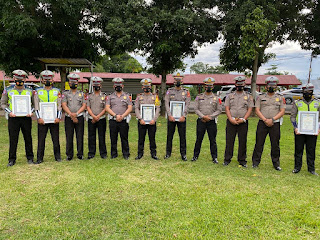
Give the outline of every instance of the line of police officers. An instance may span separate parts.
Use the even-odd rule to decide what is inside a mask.
[[[53,72],[46,70],[40,73],[40,77],[44,86],[37,89],[33,92],[23,85],[27,75],[23,70],[14,70],[13,75],[15,85],[7,88],[2,92],[1,107],[9,114],[8,125],[10,142],[8,166],[13,166],[16,161],[17,146],[20,128],[24,136],[26,156],[29,164],[42,163],[45,149],[45,139],[49,128],[52,137],[55,160],[61,162],[59,138],[59,124],[63,109],[65,113],[66,150],[67,160],[72,160],[74,153],[73,145],[74,131],[76,134],[78,159],[83,159],[84,112],[86,108],[89,114],[88,125],[88,159],[94,158],[96,151],[96,130],[98,133],[100,158],[107,158],[107,152],[105,139],[106,127],[106,113],[108,113],[111,148],[111,158],[118,158],[117,144],[118,134],[120,134],[123,158],[128,159],[130,155],[128,138],[129,124],[132,108],[132,100],[130,95],[124,91],[123,79],[119,78],[113,79],[115,92],[107,96],[101,92],[102,79],[98,77],[91,78],[94,91],[86,97],[77,87],[80,76],[74,73],[68,75],[70,90],[60,93],[59,89],[53,87]],[[259,118],[256,133],[256,141],[252,158],[252,167],[257,168],[260,163],[266,136],[269,134],[271,145],[271,159],[275,170],[280,171],[280,126],[285,110],[285,101],[282,95],[275,93],[278,81],[276,77],[266,77],[267,93],[257,96],[256,103],[256,113]],[[241,76],[235,78],[236,91],[227,96],[225,102],[225,109],[227,117],[226,130],[226,145],[223,165],[228,167],[233,156],[235,138],[237,134],[239,143],[238,156],[239,166],[247,168],[247,147],[248,119],[251,114],[254,104],[252,96],[244,91],[245,77]],[[196,139],[192,161],[198,161],[202,142],[207,130],[210,143],[210,150],[213,163],[218,164],[216,139],[217,131],[217,118],[222,110],[222,102],[213,92],[214,79],[209,77],[204,80],[205,92],[198,95],[195,100],[195,112],[198,116],[196,131]],[[187,161],[186,152],[186,119],[190,102],[190,94],[188,90],[182,87],[184,77],[178,73],[174,78],[174,87],[168,89],[165,98],[165,105],[167,116],[167,139],[165,159],[170,158],[172,151],[172,142],[176,126],[177,126],[180,139],[180,153],[183,161]],[[155,141],[156,129],[156,124],[160,111],[160,102],[158,96],[151,92],[151,79],[141,79],[143,93],[139,94],[135,101],[135,111],[138,122],[138,152],[136,160],[143,158],[145,137],[147,132],[150,140],[150,152],[153,159],[158,160]],[[303,86],[303,100],[298,100],[293,105],[290,119],[294,127],[295,145],[295,167],[292,173],[298,173],[301,169],[304,144],[306,147],[308,170],[311,174],[316,175],[314,164],[317,135],[299,134],[298,129],[298,111],[319,111],[319,100],[312,98],[314,87],[311,83]],[[12,95],[29,95],[34,105],[34,109],[38,120],[38,144],[37,161],[34,162],[31,131],[32,123],[30,114],[24,117],[16,117],[12,111]],[[57,106],[56,118],[53,123],[45,123],[41,115],[40,102],[55,102]],[[150,104],[155,106],[155,113],[151,121],[146,123],[140,111],[141,104]],[[173,118],[170,106],[172,101],[184,102],[184,111],[179,119]]]

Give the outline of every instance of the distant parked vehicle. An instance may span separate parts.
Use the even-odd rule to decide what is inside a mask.
[[[235,91],[236,89],[235,85],[225,85],[227,86],[223,86],[220,91],[217,92],[218,97],[220,97],[220,99],[224,102],[227,95]],[[251,93],[251,87],[249,86],[245,86],[244,89],[246,92]],[[261,94],[260,92],[256,92],[256,96],[260,95]]]
[[[295,88],[287,90],[281,92],[281,93],[285,99],[286,103],[286,104],[290,105],[291,104],[296,100],[304,99],[303,98],[303,93],[302,88]],[[320,94],[318,92],[314,92],[314,98],[320,98]]]

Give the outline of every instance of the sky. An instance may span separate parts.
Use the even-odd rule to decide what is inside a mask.
[[[311,53],[310,51],[302,50],[299,44],[291,41],[288,41],[283,44],[276,43],[266,50],[267,53],[272,53],[276,54],[276,57],[260,67],[258,74],[264,74],[267,70],[273,64],[278,64],[278,71],[284,72],[285,71],[290,73],[294,75],[303,82],[306,82],[308,78],[309,72],[310,61]],[[195,58],[186,58],[184,61],[187,65],[186,71],[184,73],[189,75],[190,71],[190,66],[197,62],[202,62],[214,66],[219,65],[219,50],[223,44],[222,40],[212,44],[205,45],[198,49],[198,53]],[[318,82],[320,87],[320,80],[316,80],[320,77],[320,56],[317,58],[313,58],[312,63],[312,67],[311,78],[312,82]],[[144,67],[147,66],[145,58],[141,56],[137,55],[133,55]]]

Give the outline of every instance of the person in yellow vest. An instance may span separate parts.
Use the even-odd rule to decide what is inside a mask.
[[[13,166],[16,162],[16,158],[17,146],[19,137],[19,133],[21,129],[25,142],[25,150],[27,159],[29,164],[34,164],[33,159],[34,159],[31,130],[32,128],[32,118],[31,120],[32,113],[25,116],[17,116],[13,113],[12,104],[12,100],[14,95],[26,95],[30,96],[32,102],[32,89],[25,87],[24,85],[27,75],[26,71],[20,70],[14,70],[13,73],[13,78],[15,82],[15,86],[10,86],[3,91],[1,101],[1,106],[9,115],[8,123],[9,137],[10,140],[8,166]]]
[[[306,154],[308,170],[311,174],[318,176],[318,175],[315,171],[315,152],[317,140],[318,135],[320,130],[319,130],[317,135],[313,135],[301,134],[298,131],[298,113],[301,111],[319,111],[320,100],[316,99],[312,99],[313,92],[314,88],[313,84],[309,83],[302,87],[303,91],[303,99],[295,101],[292,107],[290,119],[292,123],[294,128],[295,144],[295,155],[294,153],[295,163],[293,173],[299,173],[301,169],[302,165],[302,158],[305,145],[306,147]],[[317,120],[320,122],[320,119]]]
[[[51,136],[53,144],[54,155],[57,162],[61,161],[60,147],[59,138],[59,123],[62,115],[61,98],[60,89],[53,87],[53,79],[54,75],[52,71],[46,70],[40,73],[40,79],[44,86],[36,89],[34,95],[35,112],[38,120],[38,140],[37,161],[37,165],[43,162],[44,153],[45,147],[45,141],[48,130],[50,129]],[[57,105],[57,110],[56,117],[53,123],[45,123],[43,119],[40,112],[40,104],[45,102],[55,102]]]
[[[142,87],[143,93],[139,93],[135,101],[135,113],[138,120],[138,136],[139,134],[138,143],[138,156],[134,159],[138,160],[142,158],[144,153],[144,149],[145,137],[148,130],[148,134],[150,143],[150,149],[151,157],[156,160],[160,160],[157,156],[156,147],[155,134],[156,136],[156,122],[159,116],[160,112],[160,101],[157,95],[151,92],[151,88],[152,80],[148,78],[140,80]],[[154,105],[155,111],[150,122],[145,122],[143,118],[143,114],[140,110],[141,104],[149,104]]]
[[[70,87],[71,89],[63,92],[62,97],[62,107],[66,114],[65,119],[66,146],[67,161],[72,161],[74,153],[73,144],[74,132],[76,133],[77,145],[77,159],[84,160],[83,153],[83,148],[84,126],[84,117],[83,115],[86,108],[86,100],[83,92],[78,90],[77,91],[78,83],[80,77],[78,74],[72,73],[67,76],[69,80]]]

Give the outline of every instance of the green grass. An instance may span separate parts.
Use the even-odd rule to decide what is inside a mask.
[[[148,141],[146,141],[144,158],[138,161],[134,161],[137,151],[137,124],[135,119],[131,121],[129,138],[131,155],[129,162],[122,158],[102,160],[99,156],[90,160],[75,160],[58,163],[54,161],[51,139],[48,134],[44,164],[29,166],[25,158],[23,139],[20,135],[17,164],[7,169],[8,146],[7,120],[0,118],[1,139],[0,178],[0,239],[320,239],[320,233],[320,201],[319,178],[315,177],[307,172],[305,159],[300,174],[292,175],[294,146],[292,126],[287,115],[281,130],[281,162],[282,172],[274,171],[270,157],[270,142],[267,138],[261,163],[259,169],[247,169],[239,168],[235,157],[227,168],[222,166],[225,144],[225,115],[219,116],[217,140],[219,165],[215,165],[211,162],[207,134],[204,139],[200,156],[197,162],[184,162],[180,160],[178,133],[175,134],[173,152],[171,159],[164,160],[166,137],[166,119],[159,118],[156,138],[158,147],[158,155],[162,161],[156,161],[150,158]],[[189,115],[187,122],[187,157],[191,160],[195,141],[196,115]],[[251,167],[251,158],[254,146],[257,117],[249,120],[248,149],[248,162]],[[65,145],[64,122],[60,125],[61,152],[65,160]],[[34,121],[33,130],[34,153],[36,154],[37,127]],[[110,157],[109,131],[107,131],[108,153]],[[319,147],[316,154],[316,167],[318,167]],[[84,151],[87,153],[87,131]]]

